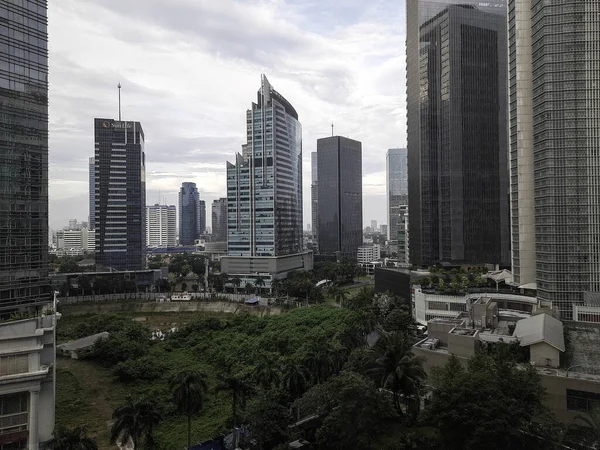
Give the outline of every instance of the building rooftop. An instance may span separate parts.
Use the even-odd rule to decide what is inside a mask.
[[[563,325],[561,321],[549,315],[544,313],[525,319],[518,321],[513,335],[519,338],[521,346],[529,346],[540,342],[544,342],[563,352],[565,351],[565,345],[563,329]]]
[[[464,320],[461,319],[449,318],[435,317],[437,318],[433,318],[428,321],[430,323],[439,323],[456,325],[458,327],[464,323]]]

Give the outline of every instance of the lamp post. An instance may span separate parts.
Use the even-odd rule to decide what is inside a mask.
[[[569,377],[569,371],[574,368],[578,367],[582,367],[582,365],[578,364],[580,365],[573,365],[567,368],[566,375],[566,377]]]

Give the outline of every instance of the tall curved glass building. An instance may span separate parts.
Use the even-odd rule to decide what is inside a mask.
[[[246,113],[247,142],[242,147],[242,154],[237,154],[235,163],[227,163],[228,256],[247,256],[270,257],[294,254],[302,251],[302,130],[296,110],[283,96],[273,89],[266,77],[262,75],[258,99]]]

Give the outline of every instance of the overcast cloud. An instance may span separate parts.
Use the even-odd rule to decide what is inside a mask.
[[[304,224],[310,223],[310,153],[316,149],[316,139],[330,135],[333,121],[335,133],[363,141],[363,206],[365,226],[373,219],[385,224],[385,151],[406,144],[405,82],[405,34],[404,1],[388,0],[59,0],[49,4],[50,74],[50,227],[61,228],[72,218],[88,220],[88,160],[93,154],[93,117],[117,118],[118,112],[116,83],[122,82],[123,119],[141,121],[146,137],[147,204],[160,200],[177,205],[177,193],[182,181],[196,181],[209,208],[214,199],[225,195],[225,165],[245,143],[245,112],[256,99],[261,73],[265,73],[274,87],[296,107],[303,129]]]

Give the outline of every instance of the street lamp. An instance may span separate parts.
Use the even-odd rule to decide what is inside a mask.
[[[579,364],[580,365],[573,365],[567,368],[566,375],[566,377],[569,377],[569,372],[572,368],[581,367],[583,366]]]

